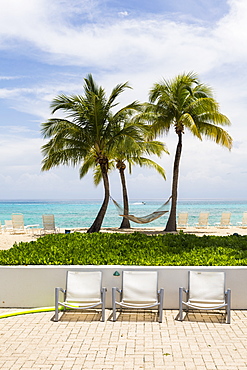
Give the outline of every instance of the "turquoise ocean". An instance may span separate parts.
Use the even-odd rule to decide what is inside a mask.
[[[42,214],[54,214],[57,227],[66,228],[82,228],[89,227],[94,220],[101,206],[101,200],[68,200],[64,201],[52,200],[47,201],[41,200],[6,200],[0,202],[0,220],[3,225],[6,220],[10,220],[12,213],[21,213],[24,215],[25,225],[34,224],[39,224],[42,228]],[[189,212],[189,226],[195,225],[198,220],[198,214],[202,211],[210,213],[209,220],[209,225],[213,225],[219,221],[223,211],[231,211],[231,224],[235,225],[242,220],[243,212],[247,212],[247,201],[233,200],[226,201],[220,200],[182,200],[178,202],[178,212]],[[147,215],[157,210],[164,202],[164,200],[147,200],[143,199],[142,201],[138,200],[130,200],[130,213],[138,217]],[[103,227],[120,227],[121,219],[114,204],[110,201],[103,225]],[[168,217],[168,212],[164,216],[148,224],[141,224],[131,223],[131,227],[164,227]],[[169,209],[170,205],[166,207]]]

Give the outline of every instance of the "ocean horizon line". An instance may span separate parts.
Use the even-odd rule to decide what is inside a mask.
[[[8,198],[6,199],[0,199],[0,202],[55,202],[84,202],[82,201],[91,202],[89,201],[96,202],[102,202],[102,198],[77,198],[73,199],[69,198],[65,198],[61,199],[61,198],[56,199],[50,198],[43,198],[45,199],[39,198],[16,198],[10,199],[12,198]],[[189,201],[196,202],[205,202],[209,201],[216,202],[247,202],[247,198],[192,198],[180,198],[179,197],[178,202],[185,202]],[[147,201],[160,201],[162,202],[167,200],[164,198],[148,198],[142,197],[144,198],[129,198],[129,202],[140,201],[138,202]],[[122,201],[122,199],[120,198],[113,198],[118,201]]]

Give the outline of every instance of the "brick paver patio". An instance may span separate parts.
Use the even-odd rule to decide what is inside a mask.
[[[175,321],[178,310],[164,310],[163,323],[155,322],[155,313],[121,314],[115,324],[111,320],[111,311],[107,309],[107,319],[105,323],[99,322],[99,314],[82,314],[69,312],[64,315],[58,323],[51,321],[53,312],[39,313],[0,319],[0,369],[23,369],[49,369],[53,370],[68,369],[78,370],[83,369],[112,369],[116,370],[127,369],[189,369],[215,369],[226,370],[247,369],[247,311],[232,311],[232,320],[230,325],[221,322],[221,315],[190,314],[189,319],[183,322]],[[0,314],[9,310],[0,309]]]

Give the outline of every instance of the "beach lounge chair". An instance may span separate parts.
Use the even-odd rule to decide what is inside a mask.
[[[124,308],[129,309],[148,309],[158,306],[158,320],[161,324],[162,320],[164,290],[162,287],[158,292],[158,273],[155,271],[123,271],[122,280],[122,289],[114,287],[112,289],[112,299],[113,317],[113,321],[116,321],[117,306],[120,306],[120,309]],[[116,292],[120,293],[120,299],[118,302],[116,299]]]
[[[196,224],[196,228],[207,228],[208,226],[208,221],[209,213],[207,212],[201,212],[199,215],[198,223]]]
[[[187,290],[182,287],[179,288],[179,320],[183,321],[183,304],[187,307],[186,311],[189,311],[189,309],[196,310],[206,310],[225,309],[226,313],[226,323],[230,324],[231,294],[231,289],[225,290],[225,272],[216,272],[194,271],[189,271],[188,284],[188,288]],[[185,301],[183,301],[183,292],[185,292],[187,296]]]
[[[230,225],[231,212],[223,212],[222,214],[220,223],[219,223],[214,224],[218,226],[215,227],[222,228],[228,228]]]
[[[55,227],[55,219],[53,214],[44,214],[43,216],[42,214],[43,228],[43,232],[46,233],[57,233],[59,231],[58,228]]]
[[[247,228],[247,212],[244,212],[243,214],[242,221],[237,223],[239,224],[237,225],[240,225],[237,227],[246,228]]]
[[[66,290],[59,287],[55,289],[55,314],[54,321],[58,322],[59,318],[59,306],[63,306],[65,311],[66,308],[72,309],[79,310],[91,309],[100,306],[102,307],[102,321],[105,321],[105,298],[106,288],[102,288],[102,272],[100,271],[85,272],[79,271],[68,271],[67,273]],[[61,292],[65,295],[63,301],[59,301],[59,292]]]
[[[19,213],[14,213],[16,214],[12,214],[12,233],[16,234],[19,233],[26,233],[27,229],[24,225],[24,218],[23,214]]]
[[[188,227],[188,213],[186,212],[182,212],[184,213],[180,213],[178,214],[177,227],[180,228],[184,228]]]
[[[5,232],[12,232],[13,230],[12,220],[5,220],[5,223],[3,227]]]

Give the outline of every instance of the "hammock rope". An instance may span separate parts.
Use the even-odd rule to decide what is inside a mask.
[[[160,207],[157,210],[150,214],[142,217],[136,217],[138,216],[127,214],[129,215],[124,215],[124,209],[111,197],[110,197],[113,202],[118,210],[119,216],[126,218],[136,223],[143,224],[151,222],[157,219],[169,211],[167,210],[162,209],[168,204],[172,196],[170,196],[168,200]]]

